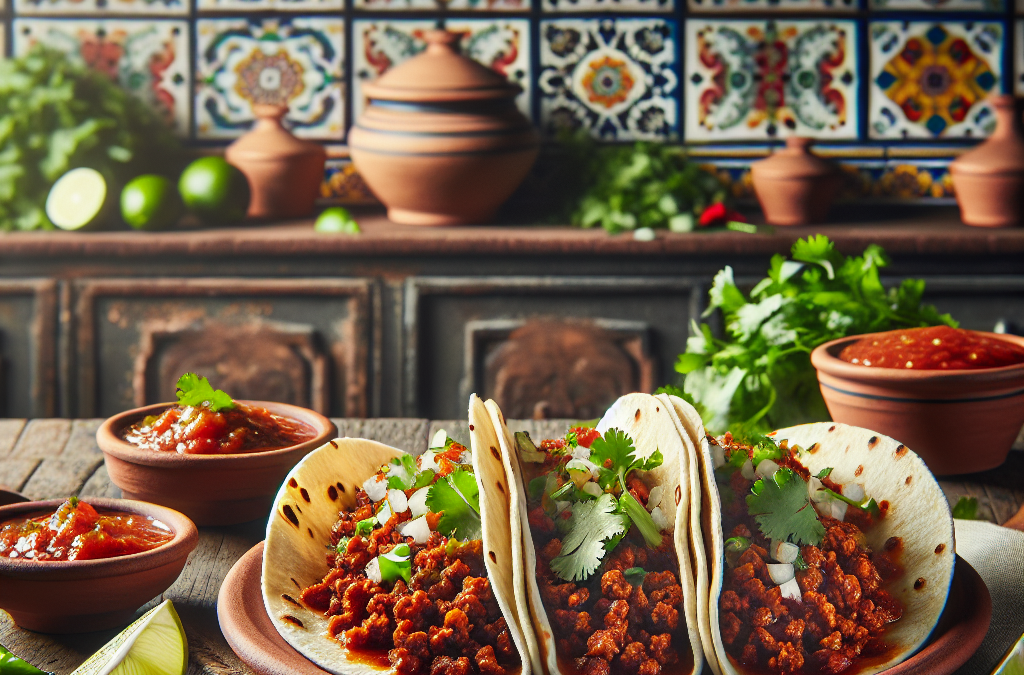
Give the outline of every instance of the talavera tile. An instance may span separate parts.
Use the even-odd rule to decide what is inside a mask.
[[[770,14],[778,12],[795,11],[854,11],[858,9],[858,0],[689,0],[688,6],[691,11],[698,12],[762,12]]]
[[[321,188],[320,202],[347,205],[372,205],[380,203],[367,186],[349,158],[330,158],[326,161],[324,178]]]
[[[879,10],[952,11],[1002,11],[1005,6],[1003,0],[869,0],[870,10]]]
[[[197,8],[200,12],[214,11],[248,12],[267,11],[298,12],[313,12],[333,10],[342,10],[344,6],[344,0],[195,0]]]
[[[671,12],[675,7],[675,0],[541,0],[542,10],[546,12],[638,12]]]
[[[353,0],[353,8],[365,10],[398,11],[416,10],[421,11],[442,11],[446,10],[459,11],[530,11],[530,0]]]
[[[870,23],[871,77],[869,100],[869,118],[870,134],[873,138],[943,138],[987,136],[994,126],[994,116],[984,98],[1000,89],[1005,28],[1001,22],[977,22],[889,21]]]
[[[897,200],[948,199],[955,197],[951,176],[949,172],[949,159],[939,160],[900,160],[887,162],[884,173],[874,182],[873,195]]]
[[[687,24],[685,136],[687,141],[760,140],[796,135],[833,139],[857,138],[858,129],[856,23],[850,20],[691,20]]]
[[[277,18],[269,19],[202,19],[197,22],[196,85],[195,101],[197,136],[201,138],[231,138],[246,132],[254,119],[252,105],[258,103],[276,103],[290,106],[286,120],[295,136],[339,140],[344,133],[343,68],[343,20],[339,18]]]
[[[37,42],[61,51],[118,81],[120,85],[161,112],[179,134],[188,134],[190,120],[189,31],[187,22],[170,20],[149,20],[19,19],[14,22],[14,55],[24,54]]]
[[[183,16],[189,13],[189,0],[13,0],[15,12],[20,15],[57,15],[62,16],[85,15],[95,16],[112,15],[156,15]]]
[[[517,99],[517,106],[530,117],[530,86],[531,78],[529,21],[525,19],[453,19],[446,20],[446,29],[463,35],[460,43],[462,52],[523,87],[523,92]],[[436,26],[432,20],[413,19],[409,20],[356,20],[353,25],[353,115],[356,120],[366,104],[362,89],[363,85],[376,79],[393,66],[421,52],[426,46],[422,35]]]
[[[541,22],[540,71],[538,79],[542,120],[546,132],[553,135],[561,129],[586,128],[595,137],[607,140],[666,139],[678,136],[678,95],[676,23],[672,20],[657,18],[611,18],[577,19],[547,19]]]

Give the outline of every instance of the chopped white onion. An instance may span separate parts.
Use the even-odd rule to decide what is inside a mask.
[[[392,511],[389,503],[385,501],[382,506],[380,510],[376,515],[376,519],[378,523],[383,527],[392,516]]]
[[[748,480],[752,480],[755,478],[755,474],[753,466],[751,460],[748,458],[744,463],[741,468],[741,473],[742,477]]]
[[[795,578],[794,578],[787,581],[779,586],[782,597],[789,598],[799,601],[802,601],[802,597],[799,585]]]
[[[379,584],[382,580],[378,558],[374,557],[366,566],[364,571],[365,571],[367,578],[374,582]]]
[[[767,478],[774,476],[779,467],[777,463],[769,459],[764,459],[756,467],[755,472],[758,477]]]
[[[587,481],[583,486],[581,490],[586,493],[596,497],[600,497],[605,491],[596,483],[591,481]]]
[[[590,449],[582,446],[578,446],[572,450],[571,457],[574,459],[578,459],[589,460],[590,454]]]
[[[404,491],[397,489],[391,489],[387,491],[387,498],[394,513],[402,513],[408,510],[408,501]]]
[[[818,478],[811,476],[808,481],[808,492],[809,498],[814,504],[822,503],[826,503],[832,498],[827,493],[823,491],[823,484]]]
[[[770,551],[772,558],[781,563],[793,563],[796,559],[799,553],[799,547],[793,543],[781,541],[772,543],[771,551]]]
[[[408,498],[408,506],[414,518],[417,518],[427,513],[428,509],[425,502],[431,486],[427,486],[419,489]]]
[[[660,505],[663,498],[664,488],[660,485],[653,487],[650,491],[647,504],[648,509],[652,510]]]
[[[725,465],[726,462],[724,449],[719,445],[712,445],[712,455],[714,468],[719,468]]]
[[[472,464],[472,454],[470,450],[466,450],[460,455],[459,464]]]
[[[420,544],[425,544],[430,536],[429,525],[425,516],[422,516],[403,523],[400,527],[400,535],[407,537],[412,537],[415,543]]]
[[[655,507],[651,512],[651,517],[657,529],[661,531],[668,529],[669,524],[667,519],[660,507]]]
[[[767,567],[770,577],[775,584],[781,585],[789,581],[795,577],[795,569],[793,564],[789,563],[779,563],[777,564],[768,564]]]
[[[567,462],[566,467],[569,473],[570,477],[579,489],[582,489],[584,484],[597,476],[599,472],[597,465],[586,459],[572,459]]]
[[[832,517],[843,522],[848,507],[847,503],[837,499],[834,499],[830,504],[831,517]]]
[[[420,469],[424,471],[428,470],[439,471],[440,467],[436,462],[436,451],[432,449],[427,451],[420,456]]]
[[[865,496],[864,488],[860,485],[855,483],[848,483],[843,486],[842,494],[855,502],[862,502]]]
[[[560,514],[571,507],[571,501],[556,501],[555,504],[557,512],[556,515]]]
[[[376,502],[384,499],[387,493],[387,481],[376,474],[363,483],[362,487],[372,502]]]
[[[448,436],[444,429],[439,429],[432,438],[429,448],[432,449],[443,449],[446,444]]]

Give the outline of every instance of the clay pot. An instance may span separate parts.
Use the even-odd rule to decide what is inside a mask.
[[[420,225],[450,225],[482,223],[490,220],[527,174],[539,151],[539,136],[513,102],[521,89],[496,73],[457,52],[458,34],[438,30],[425,33],[428,46],[423,53],[396,67],[365,88],[370,103],[348,136],[353,164],[374,194],[388,207],[388,218],[397,223]]]
[[[288,112],[287,106],[268,104],[256,104],[253,108],[258,120],[249,132],[239,138],[226,149],[225,158],[244,173],[253,189],[247,216],[257,218],[299,218],[311,215],[323,180],[326,152],[320,144],[299,140],[282,126],[281,120]]]
[[[823,397],[834,421],[870,429],[898,440],[922,457],[934,474],[945,475],[982,471],[1002,465],[1024,422],[1024,364],[977,370],[911,370],[861,366],[841,360],[837,356],[845,346],[859,339],[873,337],[869,334],[831,341],[816,348],[811,355]],[[980,334],[1024,345],[1024,336]]]
[[[813,154],[808,150],[814,139],[802,137],[791,137],[786,140],[786,148],[777,151],[768,158],[751,164],[753,184],[767,222],[776,225],[803,225],[823,222],[830,206],[842,184],[842,173],[836,165]]]
[[[198,533],[194,524],[182,514],[168,508],[136,501],[104,498],[85,498],[88,504],[100,510],[122,511],[152,517],[169,526],[174,533],[172,541],[149,551],[106,559],[44,562],[22,559],[0,558],[0,608],[8,612],[20,628],[47,633],[80,633],[124,626],[134,617],[135,611],[171,586],[181,573],[189,554],[198,545]],[[21,503],[0,507],[0,523],[54,511],[65,500],[55,500]]]
[[[111,479],[127,498],[143,500],[171,507],[184,513],[199,525],[230,525],[267,517],[283,478],[307,454],[335,437],[338,430],[329,419],[311,410],[282,403],[255,401],[239,401],[248,405],[265,408],[276,414],[299,420],[311,425],[318,433],[313,439],[290,447],[262,452],[216,455],[183,454],[139,449],[121,438],[123,430],[146,416],[159,414],[173,403],[161,403],[128,411],[107,419],[97,431],[97,442],[104,454],[106,467]]]
[[[1010,95],[999,95],[988,98],[996,117],[996,129],[987,140],[951,163],[950,170],[963,222],[969,225],[987,227],[1002,227],[1020,224],[1024,219],[1024,138],[1021,131],[1021,105]]]

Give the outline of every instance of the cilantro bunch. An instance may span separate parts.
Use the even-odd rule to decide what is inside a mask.
[[[667,389],[690,400],[700,412],[706,427],[716,434],[728,429],[762,431],[807,422],[829,419],[809,356],[814,347],[831,340],[855,334],[943,324],[955,327],[957,323],[947,314],[939,314],[932,305],[921,304],[926,282],[919,279],[905,279],[898,287],[884,288],[878,271],[889,263],[882,249],[872,244],[859,256],[847,257],[837,252],[829,238],[818,234],[793,244],[791,260],[779,255],[773,256],[768,274],[746,295],[737,287],[731,267],[726,267],[715,276],[705,317],[719,309],[724,319],[725,337],[716,338],[707,323],[693,324],[685,353],[679,356],[675,369],[684,376],[682,389]]]
[[[235,402],[227,393],[219,389],[215,390],[206,378],[193,373],[185,373],[178,379],[176,392],[179,405],[192,407],[203,406],[214,412],[235,408]]]

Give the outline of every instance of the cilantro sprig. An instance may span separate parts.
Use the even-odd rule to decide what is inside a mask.
[[[581,581],[590,577],[600,565],[606,551],[604,541],[624,533],[628,526],[628,520],[619,512],[617,500],[610,494],[605,493],[595,500],[579,502],[573,505],[571,528],[568,535],[563,539],[561,554],[551,561],[551,568],[561,578],[568,581]]]
[[[426,499],[426,506],[431,512],[443,514],[437,524],[436,530],[442,534],[462,540],[472,540],[481,538],[481,523],[478,487],[473,473],[463,469],[457,469],[450,474],[439,479],[431,486]]]
[[[206,378],[193,373],[185,373],[179,379],[176,386],[178,403],[183,406],[204,406],[215,412],[232,409],[235,407],[235,402],[227,393],[219,389],[215,390]]]
[[[775,472],[774,476],[755,481],[746,500],[750,514],[753,515],[762,533],[766,538],[792,542],[798,545],[817,545],[821,542],[825,532],[809,499],[806,482],[797,474],[787,467],[782,467]]]

